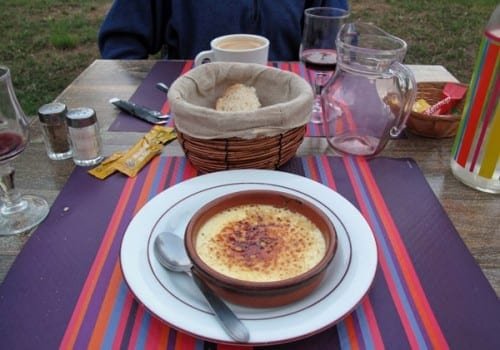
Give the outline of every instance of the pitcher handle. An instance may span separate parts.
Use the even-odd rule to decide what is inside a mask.
[[[394,127],[391,128],[390,135],[394,137],[398,136],[405,127],[406,126],[406,122],[409,116],[415,100],[416,94],[416,82],[412,71],[404,65],[396,61],[391,66],[390,71],[397,77],[402,96],[404,97],[403,106],[400,111],[400,114],[396,123]]]

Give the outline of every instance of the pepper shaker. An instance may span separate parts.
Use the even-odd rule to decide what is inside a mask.
[[[97,164],[103,160],[101,145],[101,140],[99,128],[95,111],[92,108],[82,107],[68,110],[66,117],[70,139],[71,148],[73,153],[73,160],[76,165],[83,166],[91,166]]]
[[[66,122],[66,116],[67,108],[65,104],[55,102],[57,103],[51,103],[41,106],[38,111],[39,120],[42,128],[44,144],[45,144],[48,157],[53,160],[61,160],[69,158],[73,155],[70,146],[68,138],[68,130]]]

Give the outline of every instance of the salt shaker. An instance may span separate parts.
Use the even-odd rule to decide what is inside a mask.
[[[73,159],[75,164],[81,166],[90,166],[95,165],[102,161],[103,157],[102,154],[100,133],[95,111],[92,108],[82,107],[67,110],[66,117],[70,139],[71,148],[73,153]]]
[[[45,144],[48,157],[53,160],[63,160],[71,157],[72,153],[68,138],[68,131],[66,121],[66,116],[67,108],[65,104],[56,102],[43,105],[39,108],[38,113],[39,118],[43,134],[43,139]]]

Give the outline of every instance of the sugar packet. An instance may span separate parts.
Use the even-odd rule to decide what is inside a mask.
[[[152,158],[161,153],[163,146],[174,140],[177,136],[173,128],[156,125],[127,151],[117,152],[108,157],[99,165],[88,172],[99,179],[104,179],[118,171],[130,177],[134,177]]]

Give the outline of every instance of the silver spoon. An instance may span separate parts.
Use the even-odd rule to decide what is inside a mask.
[[[231,338],[239,342],[248,342],[249,338],[249,334],[248,330],[227,305],[195,274],[191,274],[192,264],[186,253],[183,240],[175,234],[168,232],[162,232],[156,238],[154,244],[154,249],[155,255],[161,265],[170,270],[176,272],[184,272],[191,276],[198,287],[203,294],[219,322]]]

